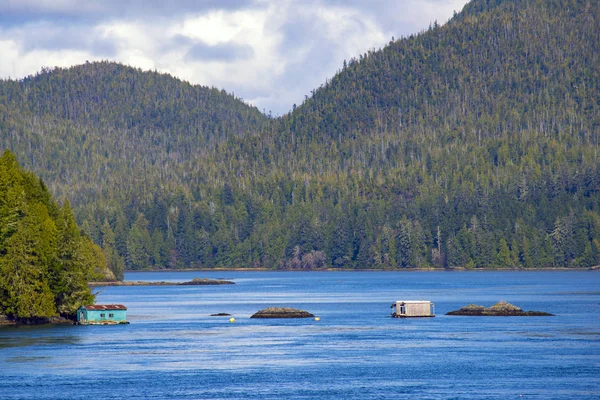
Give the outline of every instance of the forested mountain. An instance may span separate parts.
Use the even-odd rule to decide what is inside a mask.
[[[223,91],[190,85],[164,74],[148,72],[109,62],[83,64],[69,69],[44,69],[38,74],[19,81],[3,81],[0,85],[0,123],[3,145],[26,157],[27,165],[44,176],[53,191],[60,196],[68,194],[76,204],[92,201],[89,197],[116,185],[131,189],[136,181],[187,184],[186,168],[181,168],[186,162],[203,158],[227,137],[241,136],[261,128],[269,120],[256,109],[250,107]]]
[[[55,194],[70,198],[84,231],[113,255],[109,261],[114,271],[121,256],[128,268],[233,267],[300,268],[526,267],[586,267],[600,263],[600,53],[599,8],[590,0],[474,0],[442,27],[436,23],[422,33],[390,42],[385,48],[353,58],[299,106],[281,118],[271,119],[222,91],[190,85],[164,75],[106,62],[44,71],[32,78],[0,82],[0,146],[12,149],[27,167],[40,174]]]
[[[103,252],[90,238],[81,235],[68,201],[61,208],[55,203],[43,182],[32,173],[24,171],[18,164],[14,155],[6,150],[0,158],[0,314],[15,318],[27,319],[74,314],[78,307],[92,303],[94,297],[87,285],[88,280],[102,275],[106,267]]]

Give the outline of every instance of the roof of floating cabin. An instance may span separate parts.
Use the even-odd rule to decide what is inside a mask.
[[[110,310],[127,310],[127,309],[124,305],[116,304],[112,304],[108,305],[91,305],[83,306],[81,307],[87,310],[95,310],[99,311]]]
[[[405,303],[409,304],[422,303],[431,303],[431,301],[425,300],[397,300],[396,303]]]

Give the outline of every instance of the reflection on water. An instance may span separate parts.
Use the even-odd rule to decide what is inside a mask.
[[[46,356],[38,356],[40,357],[32,356],[27,356],[29,357],[23,356],[16,356],[14,357],[10,357],[6,358],[7,363],[8,362],[13,362],[20,363],[24,362],[28,363],[30,362],[45,361],[50,359],[50,357]]]
[[[237,285],[214,286],[110,287],[99,294],[98,303],[126,303],[131,324],[120,326],[59,326],[0,328],[0,398],[5,399],[47,399],[131,398],[274,399],[323,399],[504,398],[591,399],[600,398],[600,306],[594,294],[600,286],[600,274],[592,272],[494,272],[474,273],[410,272],[320,273],[232,272],[225,275]],[[489,305],[503,299],[527,309],[553,312],[557,317],[451,317],[443,314],[470,303]],[[436,303],[436,318],[402,320],[389,318],[390,304],[397,299],[428,299]],[[286,306],[307,309],[322,320],[250,320],[252,313],[268,306]],[[197,277],[223,278],[223,272],[183,272],[179,273],[128,273],[127,280],[187,281]],[[232,313],[237,322],[209,316],[218,312]]]
[[[19,347],[42,346],[62,346],[75,345],[81,340],[79,336],[75,336],[71,335],[67,336],[30,336],[32,331],[21,328],[0,328],[0,349],[6,348]],[[45,335],[45,330],[38,329],[41,327],[37,327],[36,334]]]

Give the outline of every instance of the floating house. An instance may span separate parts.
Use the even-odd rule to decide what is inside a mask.
[[[430,301],[426,301],[422,300],[420,301],[404,300],[395,302],[391,307],[394,309],[391,316],[397,318],[420,317],[435,317],[435,305]]]
[[[91,325],[98,324],[102,325],[115,324],[128,324],[126,317],[127,308],[123,305],[117,304],[112,304],[110,305],[89,305],[80,307],[77,311],[77,323],[83,325]]]

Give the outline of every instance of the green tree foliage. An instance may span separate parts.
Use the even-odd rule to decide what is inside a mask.
[[[52,240],[56,233],[54,225],[43,206],[43,205],[24,206],[25,214],[18,222],[15,233],[6,241],[6,252],[0,259],[0,267],[1,275],[0,288],[2,313],[19,318],[29,318],[54,315],[56,311],[53,294],[46,278],[48,274],[48,266],[52,259]]]
[[[103,222],[101,234],[102,236],[102,243],[101,243],[107,267],[112,273],[115,278],[119,280],[123,280],[124,274],[124,261],[119,255],[115,244],[116,236],[107,220]]]
[[[397,268],[588,267],[600,263],[600,59],[598,30],[600,9],[588,0],[474,0],[444,25],[435,24],[419,34],[395,40],[381,50],[373,49],[344,63],[344,67],[284,117],[272,119],[224,91],[186,84],[172,77],[108,62],[92,63],[66,69],[46,69],[21,81],[0,81],[0,146],[21,155],[24,164],[46,180],[49,191],[32,180],[28,190],[41,202],[51,194],[71,200],[77,221],[86,222],[86,234],[103,247],[104,257],[114,274],[121,278],[123,269],[212,267],[315,268]],[[21,191],[5,192],[10,205],[0,204],[0,246],[6,246],[23,211],[18,201]],[[59,209],[49,207],[49,216],[58,222]]]
[[[147,268],[150,264],[150,259],[152,252],[152,243],[150,235],[148,231],[148,222],[144,215],[140,213],[130,230],[127,241],[127,261],[132,269],[142,269]]]
[[[52,316],[58,314],[67,315],[72,314],[80,305],[93,303],[94,297],[87,285],[88,280],[94,276],[92,272],[101,273],[104,269],[104,260],[101,249],[88,238],[80,234],[68,201],[61,209],[55,204],[43,182],[32,174],[21,169],[18,164],[14,155],[9,151],[5,151],[0,160],[0,313],[16,318],[28,319]]]
[[[496,265],[501,268],[507,268],[513,266],[511,256],[510,250],[504,238],[501,238],[496,258]]]

